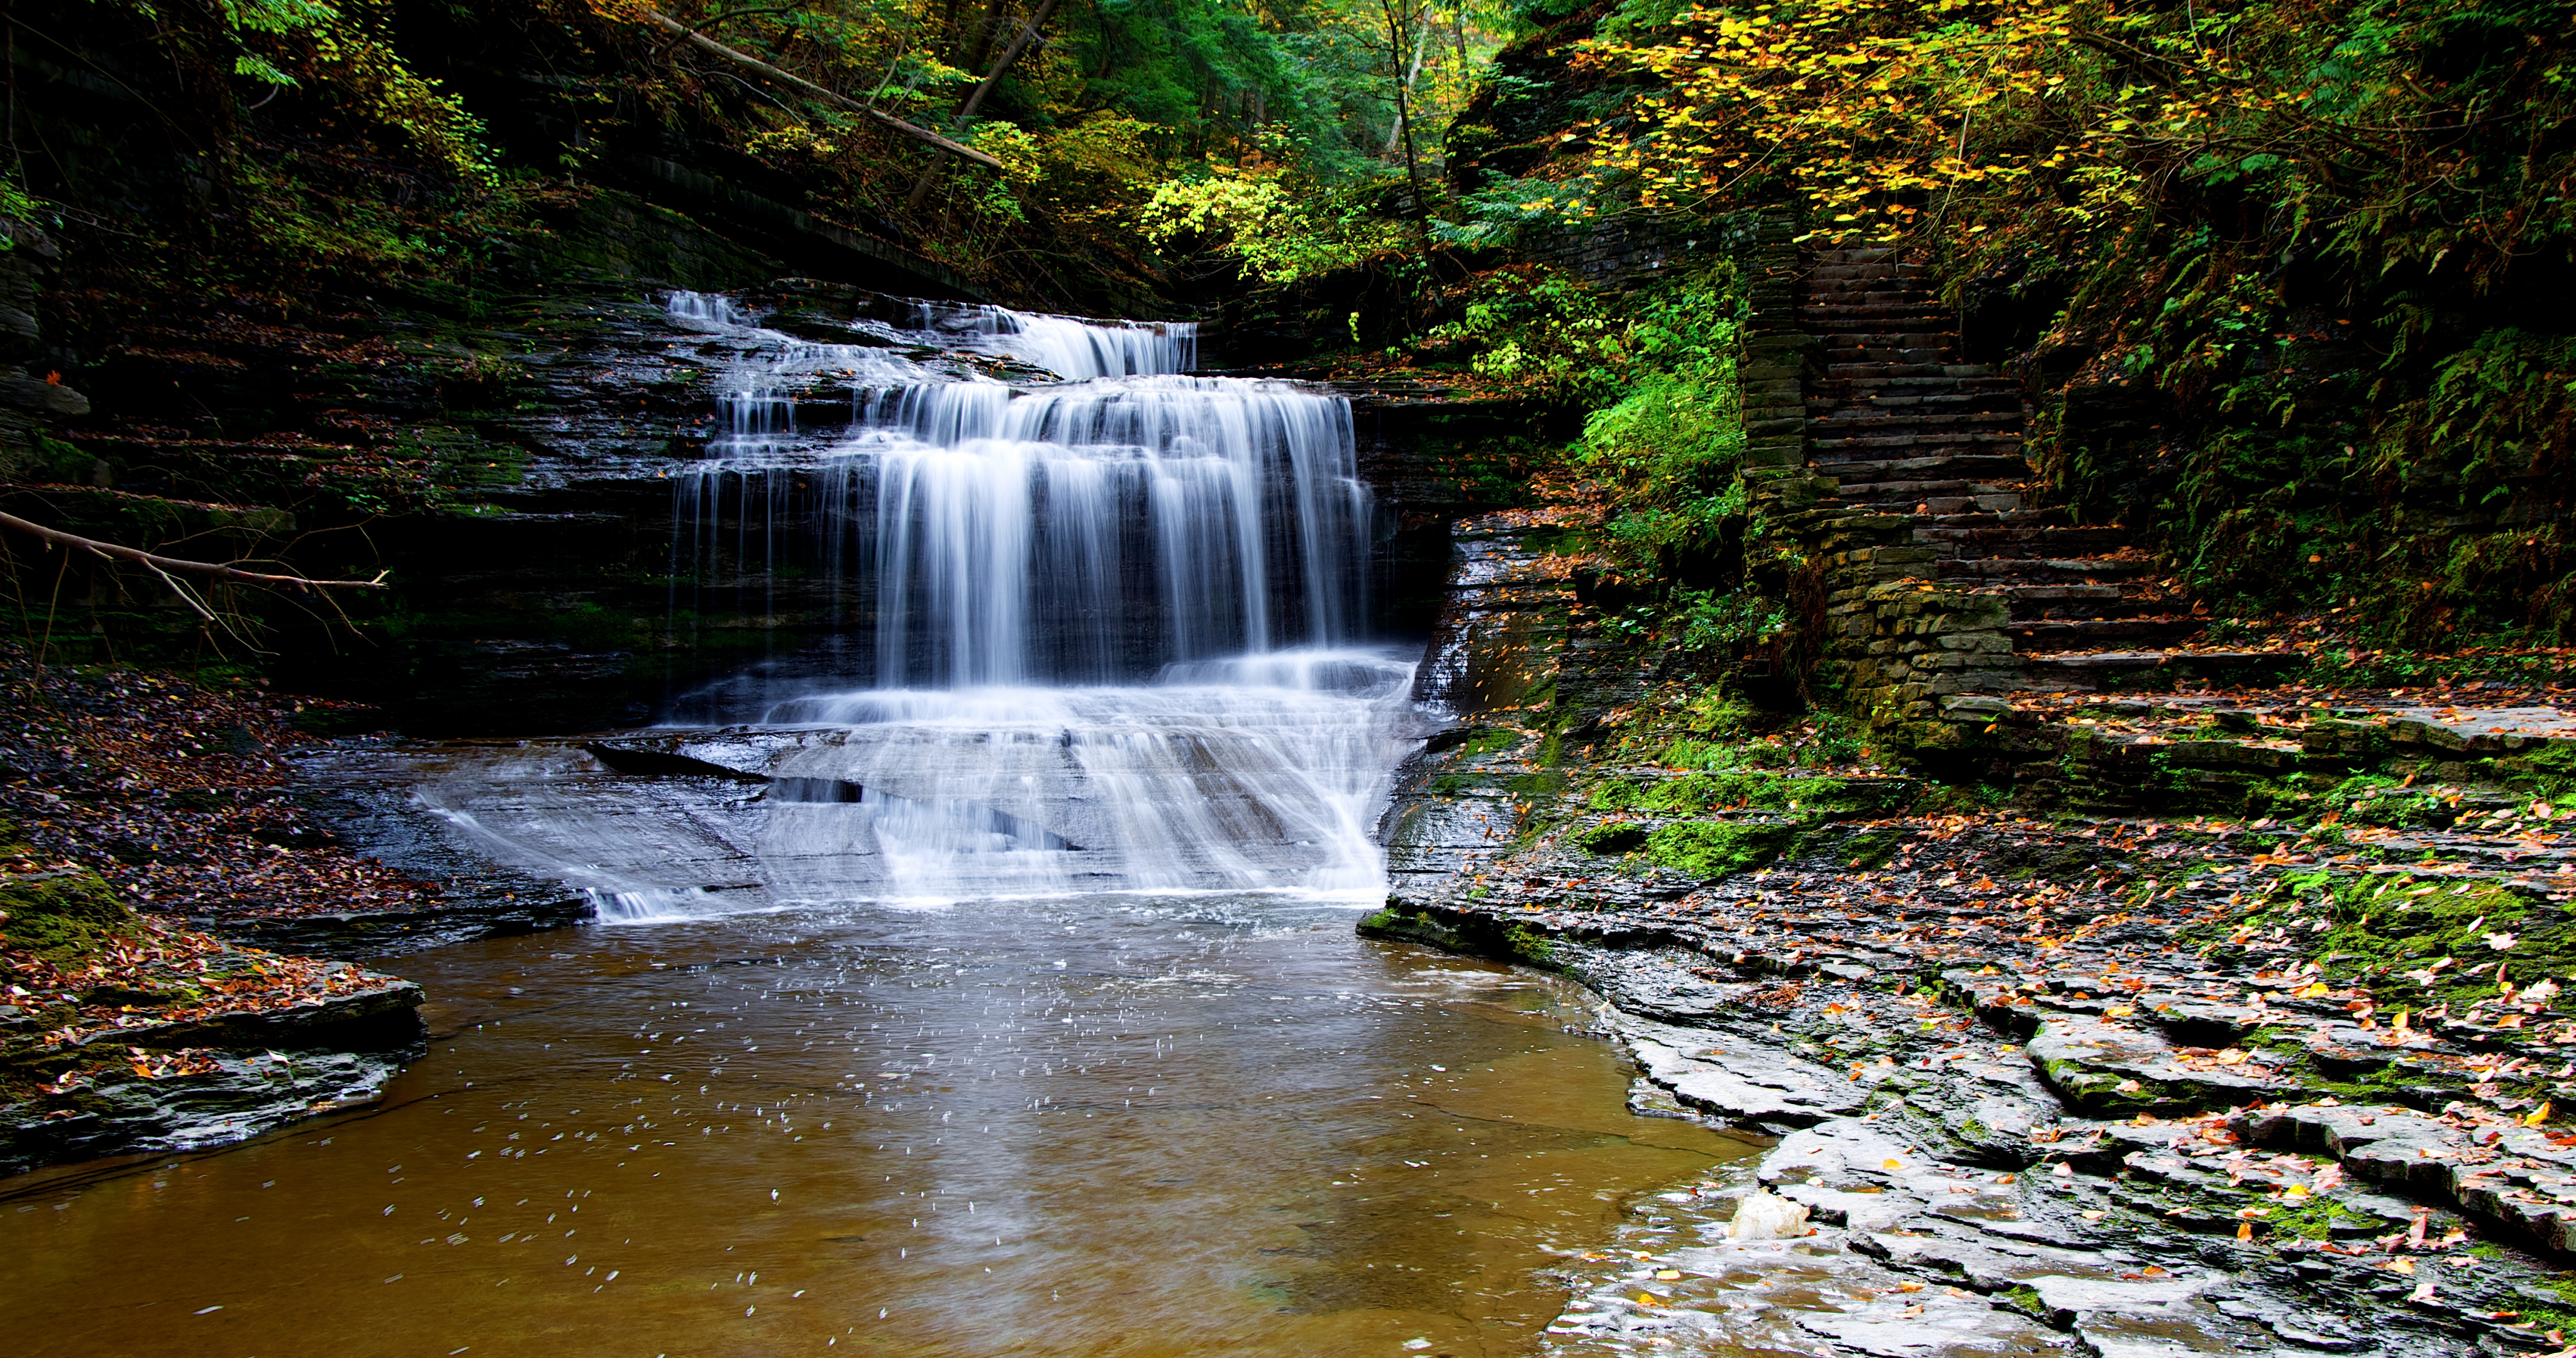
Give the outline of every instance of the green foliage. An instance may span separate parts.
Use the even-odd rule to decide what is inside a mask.
[[[2292,600],[2342,613],[2361,634],[2419,640],[2531,625],[2556,635],[2576,621],[2576,557],[2560,519],[2570,507],[2567,443],[2576,340],[2508,328],[2484,331],[2419,369],[2394,354],[2379,367],[2310,375],[2292,335],[2239,353],[2193,339],[2187,346],[2206,375],[2234,375],[2212,396],[2211,427],[2189,450],[2159,449],[2146,461],[2119,445],[2074,452],[2067,463],[2068,481],[2079,500],[2108,507],[2134,494],[2131,485],[2150,471],[2170,472],[2143,505],[2155,535],[2176,546],[2188,581],[2217,604],[2253,612]],[[2284,297],[2266,296],[2258,319],[2283,326]],[[2177,364],[2156,370],[2162,382],[2183,387],[2197,378]]]
[[[1213,164],[1195,167],[1189,175],[1158,183],[1137,216],[1146,238],[1160,245],[1197,245],[1237,259],[1254,278],[1280,285],[1350,266],[1401,241],[1403,227],[1372,212],[1365,198],[1327,190],[1291,163],[1248,169]],[[1272,136],[1264,144],[1272,150],[1293,150],[1283,137]]]
[[[1461,368],[1487,385],[1569,403],[1588,402],[1605,394],[1617,366],[1631,352],[1632,328],[1617,318],[1619,300],[1552,269],[1522,266],[1480,273],[1446,299],[1457,318],[1431,327],[1413,347],[1430,364]]]
[[[1624,0],[1569,52],[1596,105],[1516,179],[1479,192],[1462,232],[1505,233],[1534,211],[1580,222],[1647,210],[1707,218],[1789,198],[1825,238],[1898,240],[1934,258],[1962,301],[1996,306],[1967,330],[2029,349],[2042,396],[2029,445],[2082,519],[2130,524],[2220,613],[2334,611],[2358,631],[2412,642],[2517,627],[2557,637],[2576,627],[2576,479],[2566,469],[2576,338],[2547,304],[2576,269],[2576,5],[2560,0],[2482,4],[2333,0],[2138,7],[2086,0],[1827,0],[1787,7]],[[1674,574],[1665,546],[1705,532],[1705,520],[1671,504],[1628,523],[1628,543]],[[1647,440],[1658,451],[1695,442],[1687,428]]]
[[[1583,466],[1615,487],[1616,510],[1608,529],[1613,548],[1631,564],[1672,566],[1677,555],[1711,553],[1717,548],[1723,524],[1746,514],[1747,496],[1735,476],[1745,452],[1740,385],[1737,373],[1740,304],[1730,274],[1713,270],[1658,289],[1646,296],[1625,336],[1617,399],[1588,417],[1578,458]],[[1732,634],[1759,634],[1768,608],[1759,600],[1722,603],[1704,594],[1685,602],[1684,644],[1711,645]]]
[[[194,7],[159,8],[145,0],[121,0],[130,8],[156,23],[166,42],[176,46],[208,45],[232,49],[231,72],[276,87],[309,88],[395,132],[459,176],[478,179],[490,173],[490,156],[482,141],[485,128],[457,99],[420,76],[394,48],[386,16],[361,0],[344,8],[317,0],[218,0],[209,16]],[[210,16],[214,21],[212,34],[200,28]]]

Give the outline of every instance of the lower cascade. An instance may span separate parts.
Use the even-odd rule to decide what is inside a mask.
[[[920,302],[856,323],[847,346],[765,331],[726,298],[680,292],[670,315],[734,348],[706,458],[674,483],[673,611],[700,615],[725,596],[755,610],[783,572],[818,581],[838,624],[820,654],[783,656],[677,697],[656,739],[681,756],[768,780],[760,792],[654,815],[652,799],[602,817],[578,756],[537,781],[469,762],[421,789],[422,800],[505,858],[584,885],[608,920],[859,899],[945,900],[1108,891],[1294,890],[1375,899],[1385,883],[1372,825],[1409,725],[1412,662],[1366,645],[1371,504],[1357,471],[1348,401],[1289,383],[1183,376],[1197,340],[1189,323],[1107,323]],[[848,422],[808,434],[796,418],[818,376],[848,381]],[[1009,385],[943,352],[1050,379]]]

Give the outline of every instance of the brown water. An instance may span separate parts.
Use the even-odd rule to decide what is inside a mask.
[[[432,996],[433,1052],[396,1081],[380,1109],[313,1122],[224,1153],[46,1172],[0,1183],[0,1346],[17,1355],[827,1354],[1506,1354],[1532,1350],[1566,1294],[1543,1270],[1563,1253],[1608,1240],[1625,1201],[1750,1149],[1695,1125],[1629,1115],[1623,1064],[1603,1043],[1567,1032],[1590,1014],[1580,995],[1539,976],[1353,937],[1350,910],[1271,897],[1099,897],[913,910],[869,906],[576,931],[465,945],[403,960]]]

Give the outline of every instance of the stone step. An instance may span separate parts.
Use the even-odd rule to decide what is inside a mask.
[[[2064,621],[2119,620],[2187,618],[2180,610],[2186,605],[2169,596],[2116,585],[2014,584],[1999,589],[2010,601],[2010,619],[2013,624]]]
[[[1820,264],[1808,271],[1810,289],[1821,283],[1894,279],[1900,276],[1898,271],[1902,266],[1892,263],[1869,264]]]
[[[1819,462],[1835,456],[1907,456],[1899,450],[1920,448],[1926,456],[1935,451],[1952,449],[2019,450],[2023,440],[2019,430],[1999,431],[1963,428],[1959,429],[1910,431],[1876,435],[1855,435],[1820,438],[1811,437],[1811,449]]]
[[[1977,559],[1954,559],[1938,563],[1933,578],[1982,587],[2010,588],[2021,585],[2090,585],[2096,582],[2135,581],[2154,572],[2156,564],[2143,556],[2123,557],[2069,555],[2061,557],[1993,556]]]
[[[1897,409],[1884,411],[1864,407],[1857,411],[1840,411],[1830,414],[1808,413],[1810,432],[1821,438],[1870,437],[1912,431],[1978,430],[2019,433],[2023,422],[2019,408],[2004,411]]]
[[[1931,271],[1923,265],[1892,260],[1884,260],[1870,263],[1817,263],[1806,272],[1805,277],[1810,285],[1819,282],[1834,282],[1852,279],[1894,279],[1929,280]]]
[[[2026,511],[2028,507],[2025,497],[2018,492],[2000,491],[1974,494],[1930,495],[1917,502],[1917,512],[1929,515],[1938,520],[1968,514],[2008,514]]]
[[[1958,338],[1956,332],[1946,331],[1901,332],[1881,327],[1875,331],[1821,334],[1828,365],[1850,362],[1891,361],[1919,361],[1907,359],[1878,358],[1872,356],[1891,352],[1912,353],[1919,351],[1933,351],[1939,356],[1929,361],[1943,361],[1954,356]]]
[[[1927,326],[1943,323],[1947,318],[1937,315],[1923,315],[1910,324],[1903,318],[1867,317],[1843,318],[1806,318],[1799,323],[1803,332],[1822,341],[1829,353],[1891,347],[1939,347],[1954,357],[1959,343],[1956,332],[1925,330]]]
[[[1895,255],[1894,247],[1852,247],[1816,251],[1813,257],[1818,264],[1873,264],[1893,262]]]
[[[1824,367],[1828,380],[1862,382],[1877,380],[1921,378],[1977,379],[1993,378],[1996,374],[1992,365],[1942,362],[1937,359],[1898,362],[1873,358],[1854,358],[1832,362]]]
[[[1859,304],[1884,304],[1925,307],[1938,305],[1938,299],[1927,290],[1903,280],[1883,279],[1855,279],[1811,285],[1800,303],[1807,307]]]
[[[2155,617],[2025,620],[2008,621],[2004,630],[2013,637],[2018,651],[2033,653],[2074,650],[2098,650],[2106,646],[2180,641],[2198,633],[2204,625],[2203,620],[2178,616]]]
[[[2064,525],[2066,510],[2056,507],[2043,507],[1990,513],[1974,511],[1932,516],[1925,527],[1943,530],[1970,530],[1989,527],[2008,528]]]
[[[1981,451],[1909,457],[1876,456],[1814,459],[1814,468],[1818,473],[1851,482],[1952,479],[2024,480],[2032,474],[2027,461],[2016,452],[2007,454]]]
[[[2126,535],[2121,530],[2039,523],[1935,524],[1916,527],[1911,535],[1915,541],[1935,547],[1954,559],[1970,560],[1988,557],[2074,557],[2093,551],[2109,551],[2124,544]]]
[[[1874,413],[1971,411],[2004,413],[2018,417],[2024,413],[2018,390],[2008,387],[1960,391],[1929,389],[1907,389],[1914,394],[1855,396],[1848,394],[1809,395],[1802,397],[1804,408],[1822,418],[1845,413],[1856,416]]]
[[[1991,368],[1980,365],[1944,365],[1950,368],[1983,368],[1966,374],[1950,371],[1921,375],[1830,375],[1818,385],[1819,391],[1845,394],[1851,399],[1900,398],[1930,394],[2008,394],[2018,398],[2022,387],[2015,379],[1995,374]]]
[[[2034,607],[2075,602],[2117,602],[2129,596],[2123,586],[2115,584],[2007,584],[1996,590],[2017,605],[2028,604]]]
[[[1923,320],[1952,320],[1953,312],[1928,298],[1893,296],[1881,293],[1865,293],[1855,297],[1811,302],[1798,308],[1800,317],[1808,321],[1855,321],[1900,322]],[[1881,328],[1893,329],[1902,327],[1882,324]]]
[[[2025,414],[2018,400],[2010,394],[1989,392],[1892,399],[1886,402],[1808,399],[1798,407],[1805,417],[1820,420],[1868,421],[1893,416],[1967,416],[1982,419],[2022,420]],[[1778,393],[1764,393],[1766,404],[1779,405]]]
[[[2200,650],[2180,651],[2152,648],[2093,649],[2031,652],[2020,657],[2021,685],[2025,691],[2094,692],[2115,686],[2124,691],[2154,688],[2156,679],[2223,677],[2235,684],[2275,684],[2306,665],[2306,655],[2292,651]]]
[[[1820,281],[1809,284],[1800,298],[1805,304],[1842,303],[1869,295],[1912,304],[1934,304],[1938,300],[1935,294],[1919,281],[1900,277],[1880,277]]]
[[[2012,482],[1927,476],[1881,481],[1841,480],[1835,497],[1850,503],[1914,503],[1933,496],[1981,496],[2009,494],[2019,496],[2025,494],[2023,486]]]

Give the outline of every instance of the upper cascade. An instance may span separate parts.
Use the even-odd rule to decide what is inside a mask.
[[[985,350],[1031,363],[1070,381],[1125,376],[1182,374],[1196,366],[1197,326],[1195,322],[1106,321],[1018,311],[990,305],[968,307],[925,301],[919,303],[920,331],[956,337]]]
[[[1285,382],[1187,376],[1198,340],[1194,323],[1101,321],[932,302],[903,302],[851,323],[852,344],[819,343],[764,328],[728,298],[682,292],[668,300],[674,321],[736,340],[738,355],[718,390],[722,422],[695,474],[676,478],[673,576],[676,589],[791,570],[851,587],[866,616],[847,618],[880,688],[1143,681],[1167,664],[1357,641],[1365,618],[1371,497],[1358,477],[1348,400]],[[829,378],[848,385],[848,420],[817,436],[800,432],[797,412]],[[936,353],[1002,356],[1064,380],[1015,387]]]

